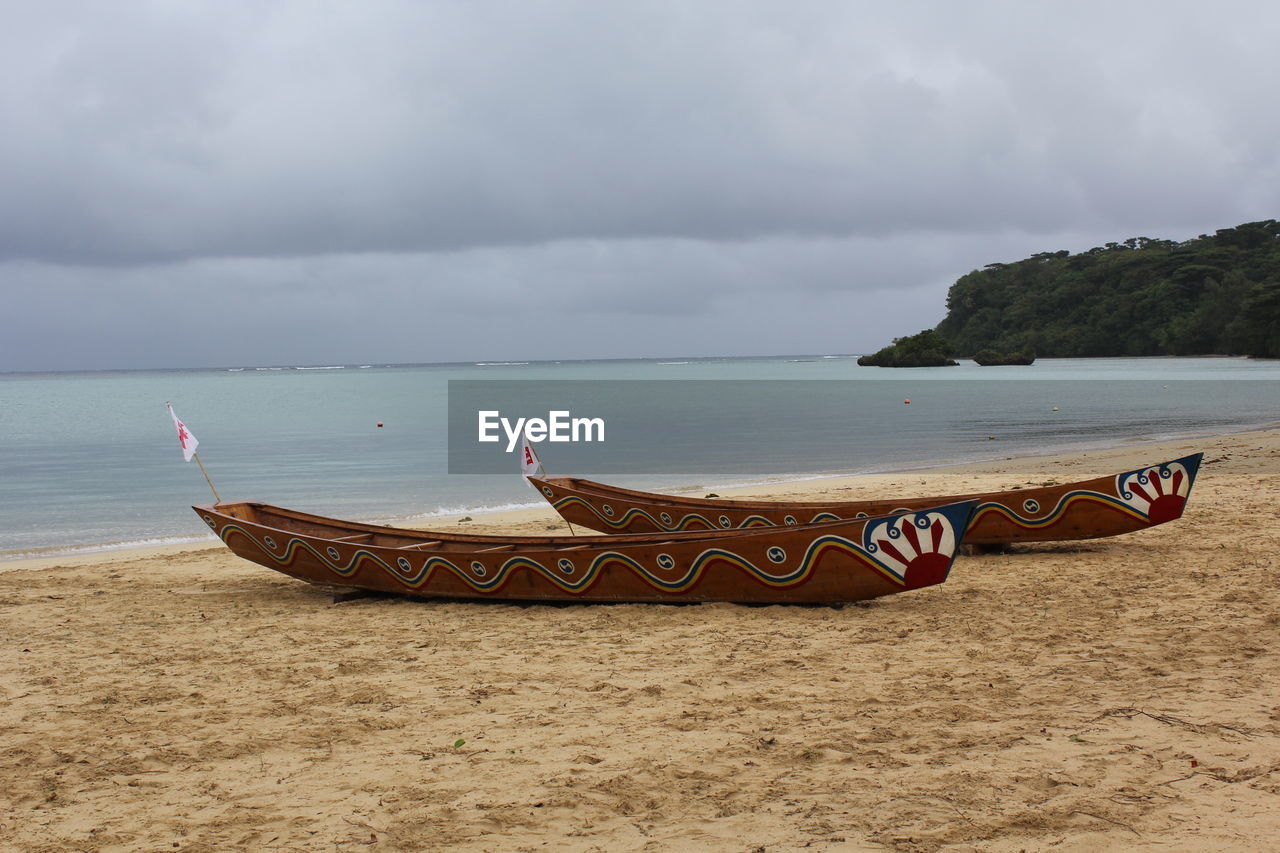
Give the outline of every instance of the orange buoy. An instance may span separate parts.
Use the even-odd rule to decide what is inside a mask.
[[[904,404],[910,404],[912,400],[908,399],[904,399]]]
[[[381,428],[385,425],[380,421],[376,423],[376,427]]]

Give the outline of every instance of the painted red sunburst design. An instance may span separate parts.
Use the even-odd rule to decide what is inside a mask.
[[[899,528],[914,554],[908,555],[889,538],[879,538],[874,541],[884,554],[904,565],[903,579],[909,588],[914,588],[942,583],[947,576],[951,562],[951,555],[940,552],[947,527],[941,518],[935,518],[927,529],[928,543],[921,540],[922,531],[910,519],[904,519]]]
[[[1178,493],[1185,477],[1184,471],[1174,470],[1165,489],[1166,482],[1160,477],[1157,469],[1151,469],[1148,473],[1148,482],[1145,487],[1135,480],[1126,485],[1129,491],[1148,502],[1147,516],[1151,524],[1158,524],[1176,519],[1181,516],[1186,503],[1186,497]]]

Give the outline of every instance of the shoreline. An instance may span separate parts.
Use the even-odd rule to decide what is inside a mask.
[[[899,468],[877,469],[846,473],[820,473],[809,475],[788,475],[748,482],[669,487],[666,491],[675,494],[703,489],[756,490],[774,486],[871,477],[907,474],[924,471],[948,472],[1015,460],[1030,460],[1123,449],[1140,445],[1157,447],[1186,441],[1221,438],[1280,430],[1280,421],[1225,431],[1202,432],[1146,437],[1134,437],[1122,440],[1061,446],[1039,452],[1020,452],[1013,455],[985,456],[958,462],[939,462]],[[744,492],[744,496],[754,496],[749,492]]]
[[[859,485],[876,486],[875,478],[895,477],[923,472],[946,474],[963,471],[980,472],[986,467],[1013,461],[1051,460],[1062,457],[1121,450],[1138,446],[1155,448],[1198,439],[1224,439],[1233,436],[1280,431],[1280,423],[1223,432],[1190,434],[1171,437],[1137,438],[1056,448],[1039,453],[1021,453],[1011,456],[994,456],[961,462],[942,462],[912,467],[854,473],[821,473],[810,475],[781,475],[775,479],[725,484],[714,483],[670,486],[662,490],[677,495],[707,490],[718,490],[725,497],[780,497],[779,488],[794,496],[794,487],[810,485],[816,488],[826,484],[835,489]],[[162,555],[194,550],[210,550],[222,547],[222,543],[211,535],[194,534],[190,537],[156,545],[100,544],[49,547],[47,555],[8,557],[0,556],[0,573],[46,568],[56,565],[83,565],[99,559],[107,560],[113,555]],[[545,510],[553,521],[560,518],[543,502],[533,501],[522,507],[468,508],[439,515],[404,518],[380,517],[363,521],[415,530],[489,528],[506,523],[523,524],[536,519]],[[447,518],[459,515],[472,517],[470,522]],[[1145,460],[1152,463],[1166,460],[1162,458]]]
[[[917,431],[913,440],[903,440],[890,431],[877,438],[835,425],[823,437],[783,431],[777,441],[796,447],[765,447],[752,471],[734,463],[659,465],[661,442],[633,465],[626,485],[656,492],[694,493],[694,486],[717,490],[802,482],[838,476],[891,473],[1008,456],[1081,451],[1125,441],[1121,434],[1164,440],[1266,427],[1276,415],[1264,404],[1271,387],[1233,380],[1278,375],[1275,370],[1211,369],[1218,359],[1171,359],[1183,367],[1156,370],[1139,359],[1099,359],[1110,364],[1087,370],[1058,365],[1049,378],[1140,377],[1154,408],[1134,417],[1131,400],[1122,389],[1097,411],[1061,401],[1055,391],[1034,391],[1043,404],[986,416],[987,400],[963,390],[934,389],[969,401],[966,417],[951,431],[917,416],[919,407],[889,406],[888,414]],[[14,387],[35,406],[17,434],[17,452],[30,451],[32,464],[18,468],[6,491],[16,501],[0,549],[0,572],[30,560],[145,548],[162,543],[197,545],[205,533],[184,504],[208,502],[208,492],[199,488],[199,479],[170,466],[167,453],[154,453],[154,424],[134,411],[120,413],[79,475],[65,475],[50,447],[75,440],[55,408],[41,403],[80,386],[41,382]],[[409,436],[375,430],[361,417],[317,441],[317,452],[301,468],[277,470],[284,463],[269,451],[271,431],[246,430],[234,418],[215,439],[232,442],[231,470],[244,472],[238,486],[223,488],[229,499],[257,497],[337,518],[414,526],[442,523],[463,515],[490,516],[501,505],[537,504],[510,473],[509,484],[475,482],[449,477],[419,456],[404,457],[395,445]],[[691,377],[837,378],[845,373],[780,365],[746,366],[727,358],[724,369],[695,372]],[[1160,392],[1160,384],[1184,376],[1208,379],[1219,375],[1232,379],[1221,400],[1204,384],[1181,392],[1192,407]],[[368,385],[371,400],[444,376],[413,373]],[[211,379],[211,388],[249,400],[275,386],[247,386]],[[169,371],[142,371],[156,376],[137,380],[138,389],[168,394]],[[327,442],[353,441],[350,460],[323,448]],[[419,406],[396,416],[398,424],[411,425],[427,411]],[[565,468],[551,460],[554,474],[592,473],[575,469],[570,455]],[[110,393],[111,384],[90,383],[85,392]],[[442,437],[438,434],[427,443],[431,461]],[[565,375],[609,376],[604,369]],[[1061,420],[1048,408],[1063,404]],[[886,406],[901,399],[890,391]],[[1114,428],[1090,429],[1104,421]],[[692,443],[716,438],[691,436]],[[636,375],[654,376],[658,367]],[[709,447],[705,459],[720,455]]]
[[[1280,844],[1280,534],[1273,522],[1280,497],[1280,429],[1255,432],[756,489],[785,497],[882,497],[907,491],[974,492],[1078,480],[1200,451],[1207,455],[1181,520],[1108,539],[1019,545],[1003,553],[961,557],[942,585],[842,607],[472,602],[381,596],[346,599],[242,559],[218,544],[77,556],[34,570],[0,572],[0,612],[8,653],[0,656],[1,848],[31,850],[243,849],[498,850],[713,850],[764,847],[772,853],[839,853],[846,850],[1110,851],[1189,849],[1217,853]],[[476,531],[541,533],[564,528],[549,506],[454,525]]]
[[[801,500],[815,493],[845,491],[856,488],[881,489],[906,477],[926,473],[939,476],[988,474],[997,469],[1015,468],[1031,474],[1036,461],[1052,465],[1089,457],[1127,458],[1139,447],[1145,452],[1141,460],[1134,459],[1136,465],[1162,462],[1187,453],[1186,441],[1224,441],[1239,436],[1280,437],[1280,424],[1217,433],[1188,435],[1171,438],[1135,438],[1072,449],[1057,448],[1040,453],[990,457],[972,461],[929,464],[916,467],[852,474],[817,474],[726,485],[712,483],[668,487],[665,491],[675,495],[714,490],[725,498],[763,497]],[[120,547],[91,545],[68,547],[47,555],[0,559],[0,573],[114,562],[120,560],[222,550],[222,542],[209,534],[164,544]],[[544,502],[531,502],[528,507],[460,510],[465,522],[453,511],[446,515],[402,519],[377,518],[368,522],[414,530],[481,531],[498,534],[510,527],[520,530],[544,522],[544,530],[565,529],[562,519]],[[1122,465],[1114,470],[1095,470],[1078,475],[1074,480],[1120,472]],[[914,485],[928,486],[926,480]],[[946,496],[939,488],[937,495]]]

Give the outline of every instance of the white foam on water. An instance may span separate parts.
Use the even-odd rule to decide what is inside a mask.
[[[217,541],[217,537],[212,534],[206,534],[202,536],[186,536],[160,537],[119,541],[99,544],[28,549],[16,551],[0,552],[0,571],[8,570],[2,564],[15,561],[76,556],[100,553],[143,549],[157,547],[194,544]]]
[[[427,512],[404,516],[399,516],[378,520],[382,522],[411,522],[460,516],[490,514],[539,508],[545,504],[535,502],[515,502],[495,505],[457,506],[443,506]]]

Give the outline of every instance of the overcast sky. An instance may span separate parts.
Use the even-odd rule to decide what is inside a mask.
[[[988,263],[1140,236],[1180,239],[1280,214],[1280,6],[1256,2],[889,2],[702,0],[239,2],[235,1],[0,2],[0,370],[863,352],[937,323],[953,280]]]

